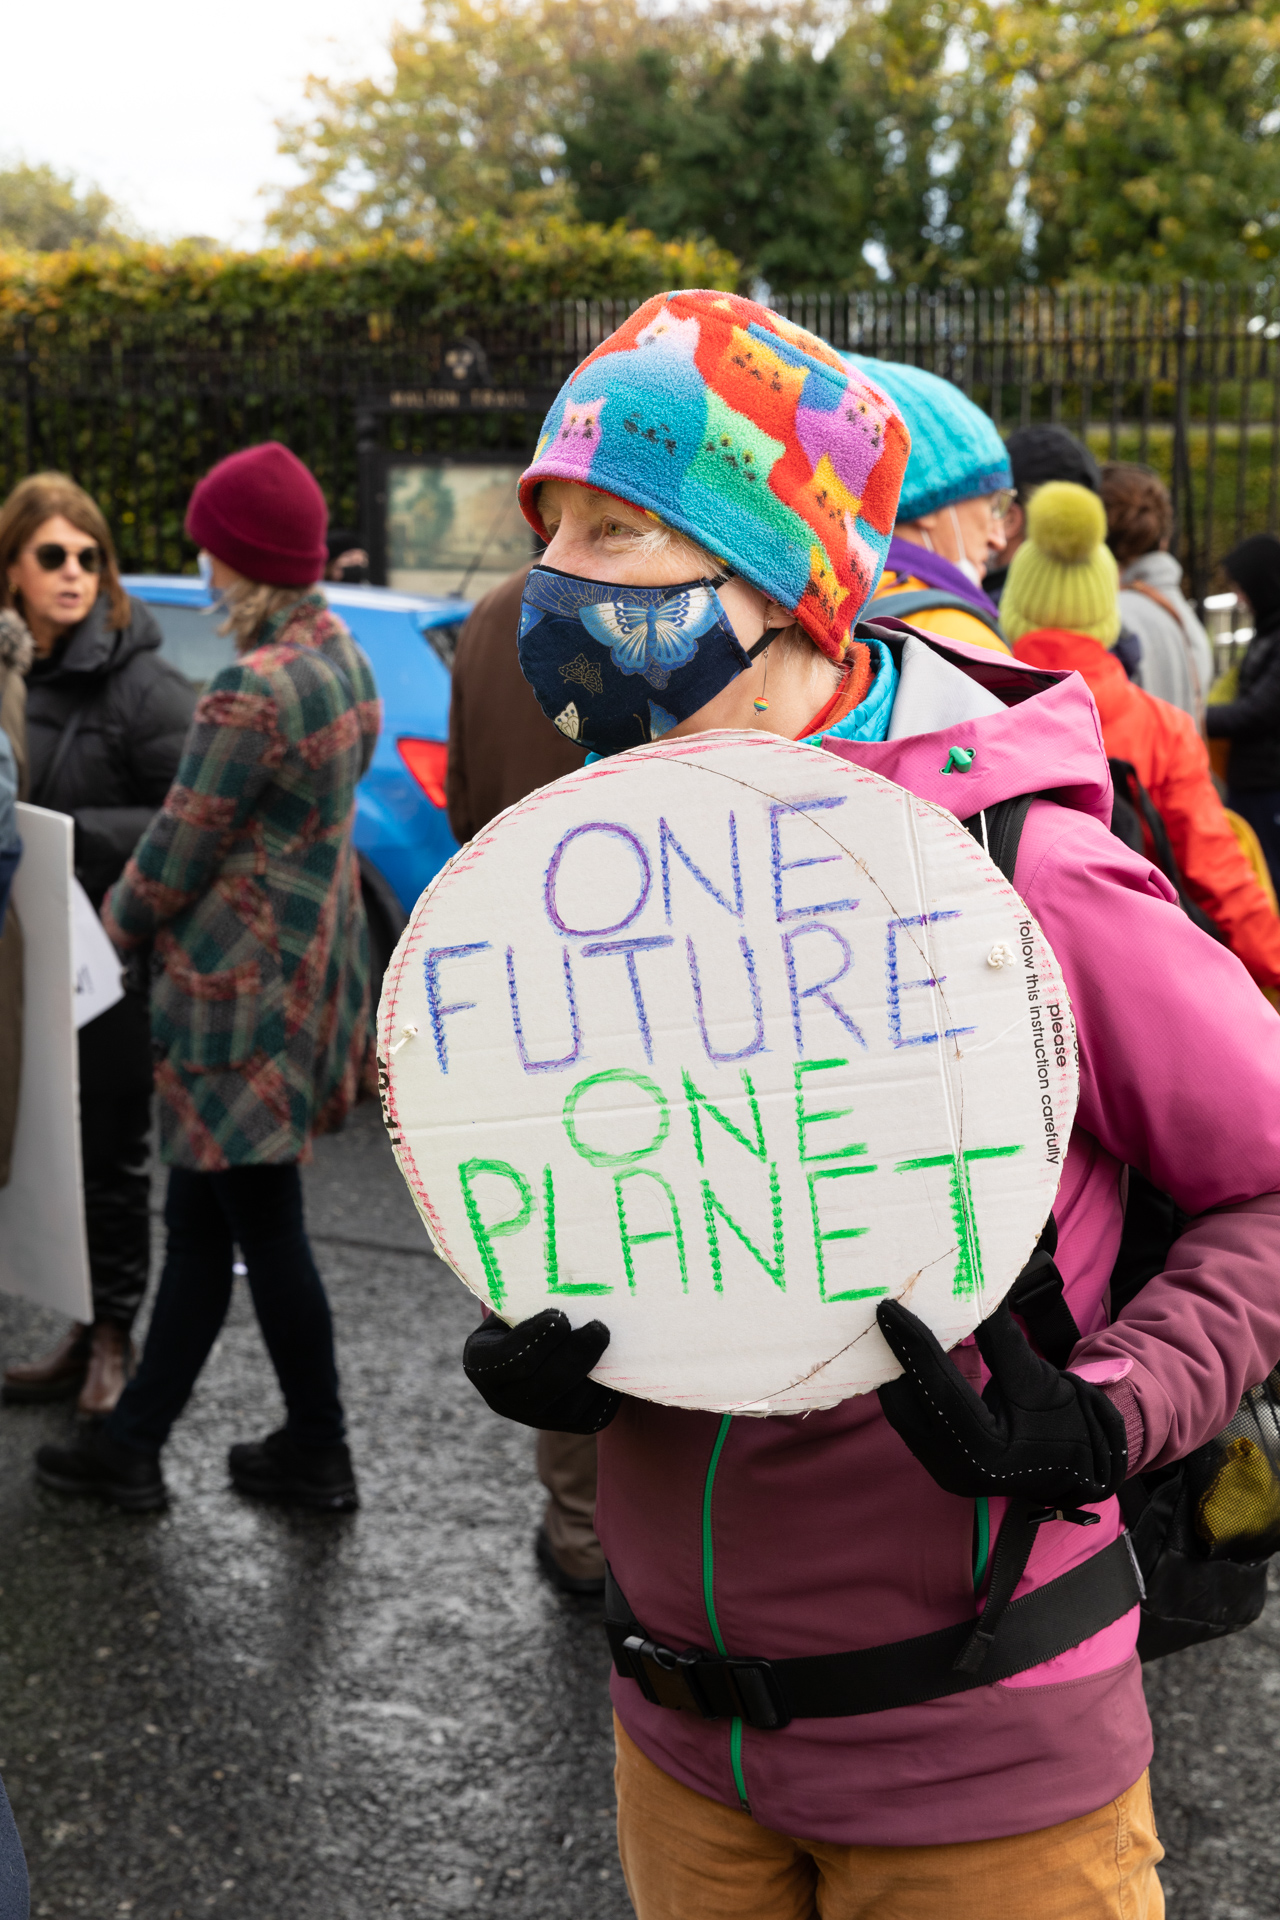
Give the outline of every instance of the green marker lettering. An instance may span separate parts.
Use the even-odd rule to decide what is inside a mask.
[[[552,1169],[548,1164],[544,1169],[544,1266],[546,1289],[549,1294],[582,1295],[594,1295],[605,1294],[613,1290],[612,1285],[607,1283],[575,1282],[561,1281],[559,1274],[555,1211],[555,1197]]]
[[[509,1163],[497,1160],[471,1159],[459,1165],[458,1172],[468,1219],[480,1256],[488,1285],[492,1307],[499,1309],[503,1306],[505,1288],[493,1243],[495,1239],[511,1236],[523,1229],[530,1219],[533,1206],[533,1190],[522,1174]],[[507,1220],[484,1224],[472,1188],[472,1181],[483,1173],[509,1180],[521,1195],[519,1211]]]
[[[854,1109],[836,1109],[811,1111],[806,1108],[802,1080],[804,1074],[838,1069],[849,1065],[849,1061],[843,1058],[798,1062],[794,1069],[796,1114],[799,1158],[802,1164],[865,1154],[869,1150],[865,1143],[850,1144],[840,1148],[819,1153],[810,1153],[807,1149],[807,1136],[809,1128],[818,1124],[849,1117]]]
[[[769,1169],[773,1246],[773,1261],[760,1251],[745,1231],[722,1204],[705,1178],[701,1181],[704,1215],[715,1290],[723,1292],[722,1265],[718,1230],[716,1222],[717,1214],[735,1234],[780,1290],[786,1291],[782,1204],[776,1163],[770,1162]]]
[[[688,1273],[685,1245],[679,1211],[674,1192],[665,1178],[652,1168],[635,1168],[623,1173],[614,1173],[614,1183],[617,1212],[624,1265],[629,1288],[635,1292],[635,1272],[632,1250],[635,1246],[644,1245],[663,1240],[674,1240],[679,1262],[682,1291],[688,1291]],[[624,1183],[641,1178],[655,1181],[666,1197],[674,1228],[635,1233],[628,1227],[623,1189]]]
[[[563,1123],[573,1150],[595,1167],[616,1167],[634,1164],[658,1150],[665,1140],[670,1128],[669,1105],[661,1090],[651,1078],[635,1070],[616,1069],[590,1075],[573,1087],[563,1104]],[[633,1084],[654,1101],[659,1111],[657,1129],[652,1140],[644,1147],[620,1153],[612,1153],[590,1146],[579,1137],[576,1116],[578,1103],[585,1093],[598,1086]]]
[[[887,1286],[874,1286],[828,1294],[826,1287],[826,1269],[823,1249],[825,1243],[859,1238],[870,1230],[864,1227],[832,1229],[822,1229],[820,1222],[817,1187],[822,1180],[836,1180],[877,1171],[875,1164],[864,1165],[823,1168],[807,1173],[820,1297],[825,1302],[836,1302],[882,1296],[888,1292]]]
[[[945,1155],[913,1159],[898,1163],[893,1170],[898,1173],[944,1166],[951,1168],[950,1192],[952,1215],[957,1235],[957,1262],[953,1283],[954,1295],[964,1297],[984,1286],[980,1242],[976,1224],[968,1167],[971,1161],[1009,1157],[1023,1150],[1021,1144],[1002,1147],[964,1150],[959,1156]]]
[[[705,1108],[707,1115],[716,1122],[735,1140],[762,1163],[766,1160],[766,1147],[759,1107],[750,1076],[744,1069],[739,1071],[747,1097],[756,1134],[755,1143],[699,1091],[686,1070],[682,1070],[682,1078],[699,1165],[705,1165],[700,1108]]]

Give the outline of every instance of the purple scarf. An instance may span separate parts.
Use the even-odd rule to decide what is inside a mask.
[[[950,593],[994,616],[998,612],[995,604],[980,586],[975,585],[955,564],[922,546],[895,536],[891,539],[885,565],[885,574],[904,573],[919,579],[929,587]]]

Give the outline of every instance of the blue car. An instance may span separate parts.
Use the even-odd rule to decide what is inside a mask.
[[[376,989],[406,919],[421,892],[457,848],[445,810],[445,774],[452,657],[458,629],[471,607],[467,602],[426,598],[376,587],[326,583],[325,595],[369,658],[384,705],[384,724],[369,771],[358,787],[354,839],[360,863]],[[125,590],[150,607],[163,633],[162,655],[196,685],[204,685],[236,656],[232,639],[219,635],[208,589],[197,576],[137,575],[124,577]]]

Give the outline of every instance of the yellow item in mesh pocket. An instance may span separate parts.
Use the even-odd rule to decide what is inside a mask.
[[[1253,1441],[1243,1436],[1233,1439],[1212,1482],[1198,1504],[1196,1512],[1196,1530],[1213,1554],[1229,1543],[1245,1539],[1265,1540],[1280,1530],[1280,1484],[1267,1454]]]
[[[1194,1505],[1194,1528],[1210,1558],[1259,1561],[1280,1548],[1280,1404],[1276,1391],[1280,1381],[1275,1373],[1245,1394],[1231,1423],[1188,1462]]]

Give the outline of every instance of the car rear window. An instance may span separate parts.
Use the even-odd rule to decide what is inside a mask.
[[[447,669],[452,672],[461,622],[441,625],[424,626],[422,630],[426,639]]]
[[[236,660],[236,650],[232,636],[219,634],[220,617],[217,611],[178,605],[149,602],[148,606],[162,633],[161,656],[197,688],[203,688],[218,672]]]

